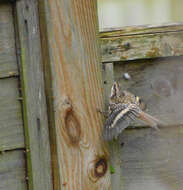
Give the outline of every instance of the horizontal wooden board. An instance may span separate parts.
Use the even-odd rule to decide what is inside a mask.
[[[183,22],[180,22],[176,23],[163,24],[155,25],[146,25],[132,26],[128,26],[117,28],[110,28],[102,29],[100,35],[100,37],[104,38],[106,37],[125,36],[141,34],[158,33],[172,32],[179,31],[183,30]]]
[[[158,132],[151,129],[128,129],[121,135],[119,140],[120,152],[120,162],[118,162],[118,168],[121,168],[121,190],[155,190],[181,190],[183,186],[183,130],[183,126],[177,127],[173,126],[169,128],[165,128]],[[117,156],[114,153],[113,157]]]
[[[15,151],[11,151],[1,154],[0,155],[0,189],[3,190],[26,190],[27,188],[26,181],[26,177],[25,160],[23,151],[19,150]]]
[[[165,122],[165,125],[176,125],[183,124],[183,119],[182,115],[183,111],[183,74],[182,76],[183,70],[183,57],[182,56],[178,57],[175,57],[156,59],[125,62],[122,64],[117,64],[119,63],[114,64],[114,76],[115,80],[119,81],[120,85],[121,85],[122,89],[127,90],[137,95],[143,99],[146,105],[146,109],[145,111],[158,118]],[[123,77],[124,73],[128,73],[131,77],[131,80],[125,80]]]
[[[21,106],[19,98],[18,85],[18,79],[16,78],[9,78],[5,79],[1,79],[0,82],[0,151],[18,148],[23,148],[24,146],[24,136],[22,118]]]
[[[101,34],[101,46],[102,62],[106,62],[123,61],[128,60],[145,59],[150,58],[161,57],[176,56],[183,55],[183,30],[180,30],[180,31],[152,33],[124,36],[119,34],[113,35],[113,32],[109,33],[110,34],[106,33],[105,36]]]
[[[18,75],[18,71],[16,58],[15,43],[14,25],[13,21],[13,17],[12,12],[13,14],[12,5],[9,3],[0,3],[0,78]]]

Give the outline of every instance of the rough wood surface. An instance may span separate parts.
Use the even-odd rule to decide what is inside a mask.
[[[112,176],[112,186],[114,189],[127,190],[131,189],[136,190],[156,189],[161,190],[165,189],[178,190],[182,189],[183,170],[182,165],[183,155],[182,148],[183,142],[182,137],[183,121],[182,117],[183,109],[182,88],[183,90],[182,80],[183,64],[182,66],[183,56],[163,58],[136,60],[137,59],[159,57],[155,54],[150,54],[146,57],[143,53],[154,43],[157,45],[157,41],[152,39],[158,39],[157,36],[161,36],[159,44],[165,43],[164,39],[169,39],[168,43],[172,42],[178,44],[172,48],[181,47],[183,38],[182,25],[176,25],[178,26],[150,28],[130,28],[125,30],[108,32],[101,34],[102,40],[106,38],[111,47],[115,46],[111,51],[121,51],[129,53],[129,57],[121,58],[119,54],[111,53],[111,58],[107,57],[104,61],[109,62],[119,60],[127,60],[134,59],[134,61],[129,61],[117,62],[113,64],[113,74],[107,81],[115,80],[119,81],[123,89],[129,90],[142,98],[146,104],[146,111],[157,117],[165,122],[166,126],[158,132],[150,129],[144,129],[142,123],[133,123],[134,128],[125,130],[120,136],[118,140],[110,143],[111,164],[114,169]],[[172,54],[165,54],[171,49],[167,49],[160,57],[172,55],[180,55],[175,52]],[[132,51],[133,44],[139,55],[131,54],[127,51]],[[131,80],[125,80],[123,76],[125,72],[131,76]],[[163,52],[165,46],[159,46],[159,52]],[[120,46],[123,39],[127,46]],[[113,44],[118,43],[119,49]],[[142,38],[149,40],[151,41],[143,41]],[[104,63],[105,68],[109,63]],[[116,60],[112,56],[116,55]],[[180,38],[178,41],[178,35]]]
[[[183,111],[183,95],[182,97],[183,89],[183,74],[182,76],[183,68],[183,57],[176,57],[156,59],[125,62],[122,64],[114,64],[114,78],[119,81],[123,89],[129,90],[137,95],[143,99],[146,105],[146,111],[165,122],[167,126],[168,125],[176,125],[183,124],[183,119],[182,115]],[[124,80],[123,75],[126,71],[131,77],[131,80]]]
[[[107,62],[120,61],[131,60],[161,57],[176,56],[183,55],[183,26],[178,26],[176,31],[176,27],[169,26],[167,31],[164,31],[164,27],[160,28],[152,29],[147,28],[147,30],[141,31],[141,29],[139,33],[131,32],[127,33],[123,33],[123,31],[114,31],[102,33],[100,36],[101,38],[101,46],[102,62]]]
[[[155,190],[181,190],[183,185],[183,153],[182,149],[183,143],[183,126],[170,126],[172,127],[162,129],[158,132],[150,129],[128,129],[120,136],[119,145],[121,144],[120,152],[121,156],[120,155],[121,165],[119,162],[119,167],[121,167],[121,176],[122,183],[121,190],[127,190],[131,189],[136,190]]]
[[[0,151],[8,150],[12,149],[21,148],[25,147],[24,142],[24,135],[22,119],[21,104],[19,98],[18,83],[18,79],[16,78],[9,78],[5,79],[1,79],[0,82]]]
[[[0,78],[19,75],[18,74],[17,63],[16,59],[15,48],[15,39],[14,28],[12,10],[12,5],[9,3],[0,3]]]
[[[52,169],[53,189],[56,190],[60,190],[59,170],[58,163],[58,158],[57,153],[58,155],[56,138],[55,117],[54,106],[53,98],[54,100],[53,93],[52,77],[51,70],[51,66],[50,61],[51,63],[51,57],[50,57],[48,40],[49,34],[48,35],[49,15],[46,14],[49,12],[49,8],[46,1],[39,0],[39,9],[40,25],[42,52],[44,75],[46,86],[45,90],[46,94],[47,108],[48,115],[49,129],[50,139],[51,155]]]
[[[16,151],[9,151],[2,154],[0,154],[0,189],[3,190],[25,190],[27,189],[26,178],[26,173],[25,164],[24,153],[22,150],[18,150]]]
[[[21,80],[23,99],[23,109],[24,121],[25,137],[27,152],[27,158],[29,181],[29,189],[42,190],[40,189],[48,190],[52,190],[51,168],[50,147],[48,129],[47,111],[44,87],[44,83],[43,74],[41,53],[40,36],[39,25],[38,8],[38,4],[36,0],[20,0],[16,2],[16,8],[18,31],[18,35],[20,40],[20,44],[17,43],[17,47],[20,48],[21,52],[20,68],[21,70]]]
[[[183,29],[183,22],[180,22],[178,23],[161,24],[157,25],[149,25],[131,26],[127,26],[119,28],[110,28],[102,29],[101,33],[101,37],[109,36],[113,37],[118,36],[122,36],[133,35],[140,34],[157,33],[162,33],[169,32],[182,31]]]
[[[102,65],[103,77],[104,88],[105,102],[105,109],[107,112],[108,107],[110,92],[111,92],[111,88],[114,82],[114,72],[113,74],[114,70],[113,63],[106,63],[108,64],[104,64]]]
[[[109,169],[108,160],[108,152],[106,146],[101,138],[101,131],[103,124],[101,115],[97,112],[97,108],[103,109],[103,92],[101,74],[101,69],[99,65],[99,56],[97,40],[97,16],[96,1],[84,0],[66,0],[48,0],[44,1],[47,10],[46,13],[47,15],[48,43],[51,62],[51,67],[53,83],[54,106],[56,125],[56,134],[59,164],[60,182],[60,186],[54,188],[71,190],[72,189],[110,189]]]

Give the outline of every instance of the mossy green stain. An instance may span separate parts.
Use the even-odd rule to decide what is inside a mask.
[[[23,102],[22,100],[23,114],[23,121],[25,138],[25,142],[26,150],[30,150],[28,151],[26,151],[27,164],[27,168],[28,182],[29,190],[33,190],[33,184],[32,167],[31,156],[30,145],[29,128],[28,120],[27,107],[26,93],[27,89],[26,84],[27,83],[26,80],[27,79],[26,72],[26,63],[25,65],[26,60],[25,51],[24,47],[21,47],[21,71],[20,76],[22,92]]]
[[[111,164],[110,166],[110,173],[113,174],[115,173],[115,169]]]

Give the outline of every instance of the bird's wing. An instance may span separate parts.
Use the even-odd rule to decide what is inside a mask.
[[[130,125],[131,121],[138,119],[144,122],[150,126],[156,129],[158,129],[158,125],[159,125],[163,124],[158,120],[155,118],[144,112],[135,104],[118,104],[114,110],[109,114],[105,122],[103,132],[103,139],[106,140],[111,140],[115,137],[116,137],[126,128]]]
[[[114,110],[109,114],[105,122],[103,132],[103,136],[104,140],[111,140],[115,137],[119,135],[123,130],[129,126],[131,121],[139,117],[140,108],[134,104],[118,104]]]

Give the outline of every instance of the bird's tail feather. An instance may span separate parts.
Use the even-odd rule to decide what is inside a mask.
[[[157,129],[155,130],[159,130],[159,128],[157,127],[165,125],[163,122],[148,114],[142,111],[139,113],[139,119],[144,122],[146,123],[151,127]]]

